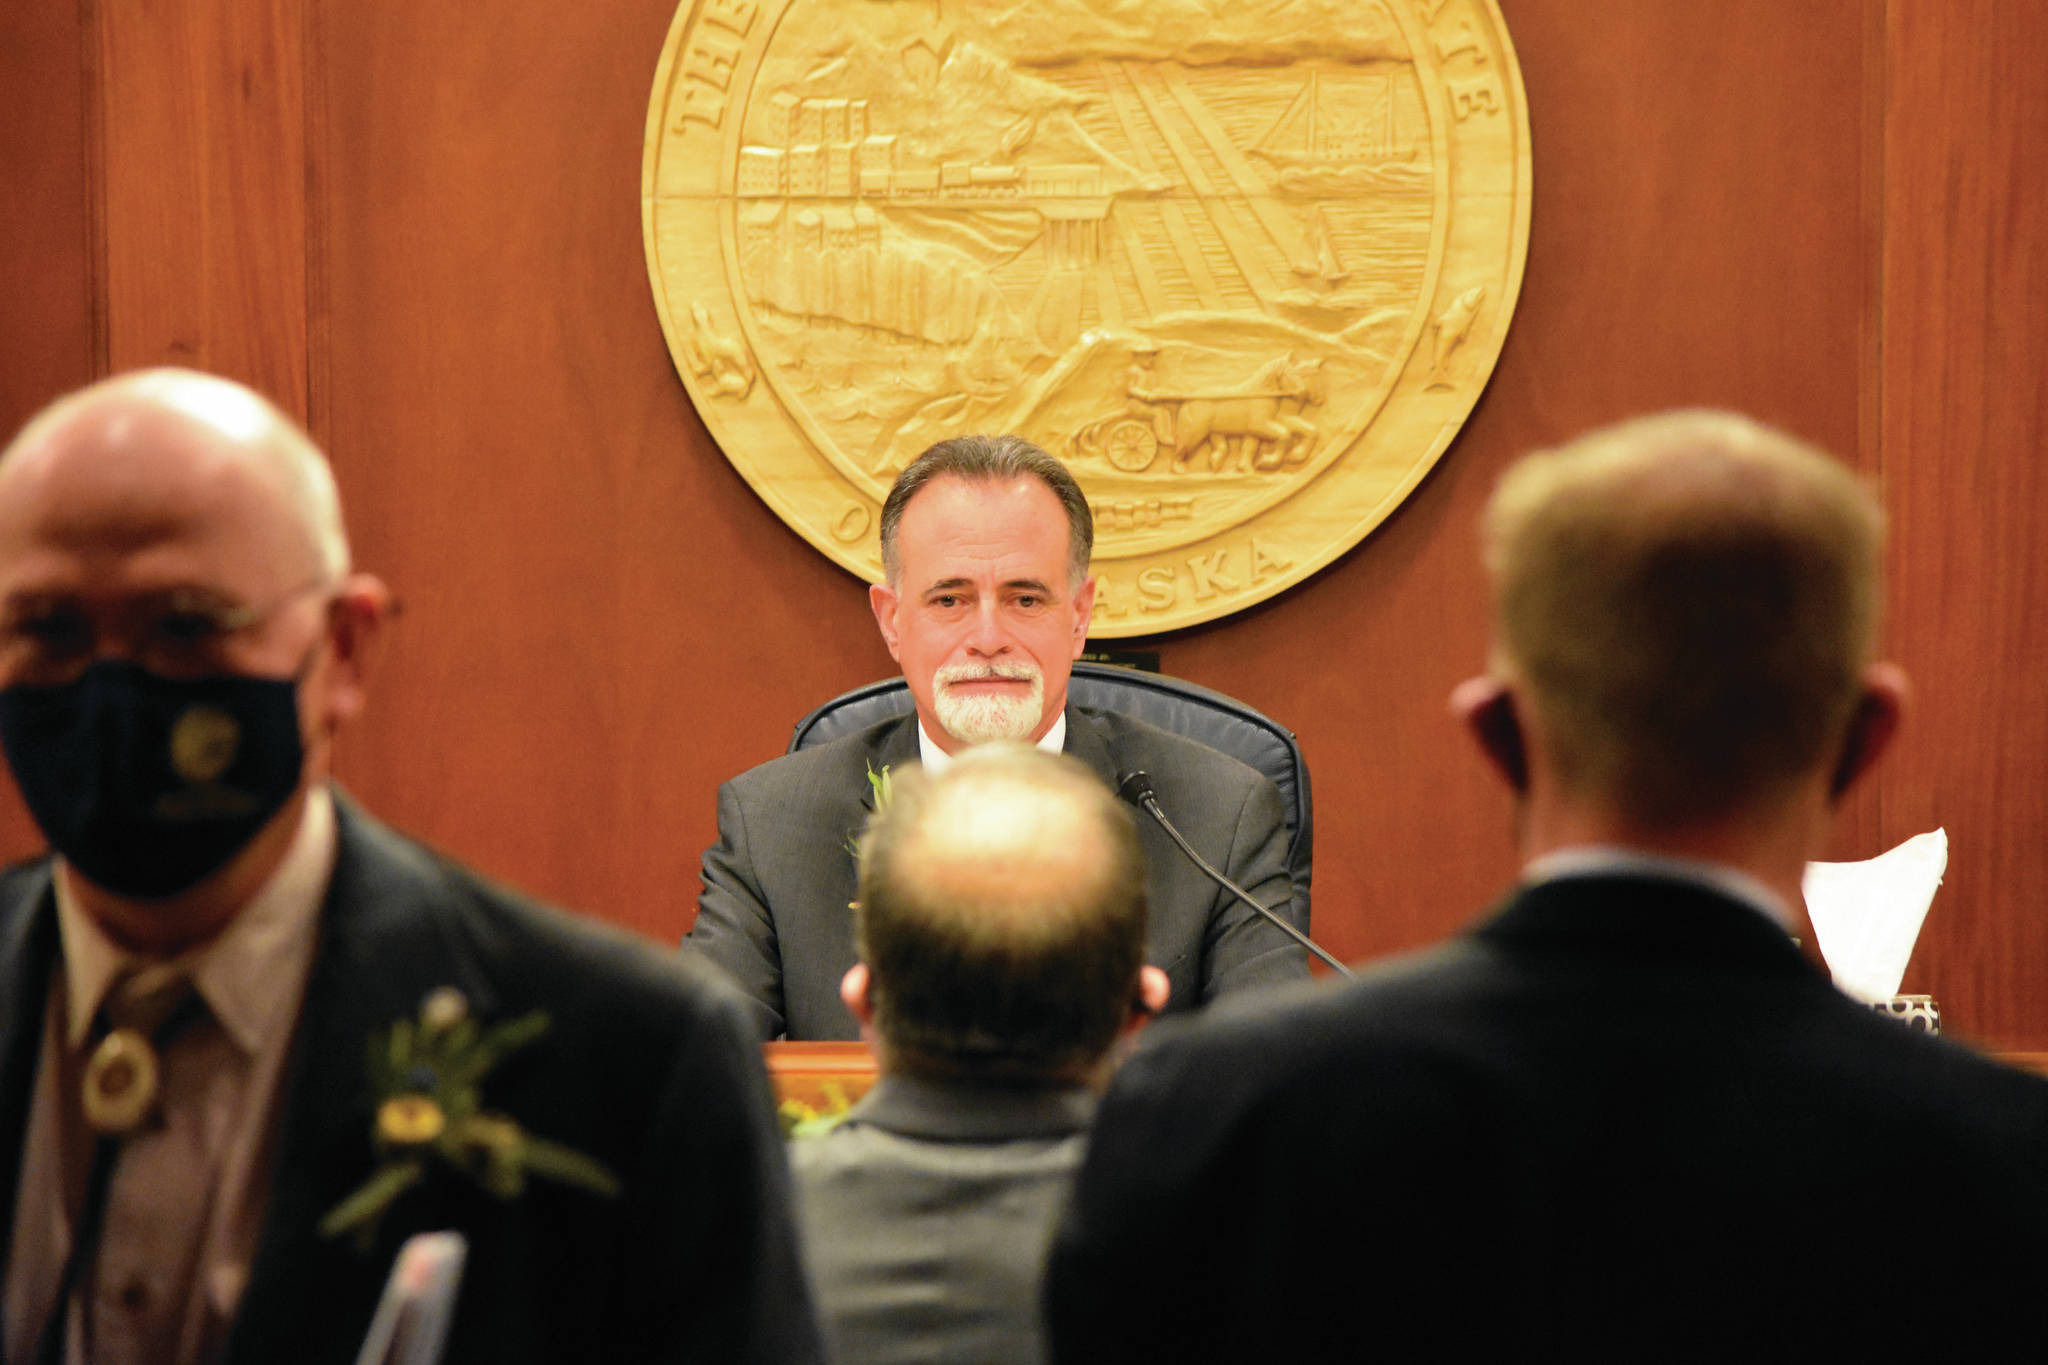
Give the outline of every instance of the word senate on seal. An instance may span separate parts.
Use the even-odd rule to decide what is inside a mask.
[[[1515,55],[1493,0],[684,0],[661,56],[647,124],[642,215],[652,284],[671,351],[695,404],[731,462],[784,520],[851,572],[879,578],[878,509],[897,471],[932,441],[968,432],[1023,434],[1069,462],[1095,508],[1098,594],[1091,634],[1128,637],[1192,625],[1260,601],[1328,564],[1377,526],[1425,475],[1465,420],[1496,361],[1521,282],[1530,204],[1526,102]]]

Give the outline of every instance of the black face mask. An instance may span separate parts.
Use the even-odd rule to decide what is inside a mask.
[[[24,799],[50,844],[94,884],[120,895],[149,900],[177,895],[215,873],[244,848],[297,791],[303,764],[295,680],[221,676],[184,680],[166,679],[128,661],[101,660],[71,682],[50,686],[13,686],[0,691],[0,741]]]

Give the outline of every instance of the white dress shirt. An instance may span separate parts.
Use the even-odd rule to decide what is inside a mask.
[[[920,762],[927,775],[936,777],[954,762],[955,756],[947,752],[936,743],[927,732],[920,717],[918,724]],[[1067,719],[1063,710],[1049,729],[1036,743],[1035,747],[1045,752],[1056,754],[1062,753],[1067,725]]]

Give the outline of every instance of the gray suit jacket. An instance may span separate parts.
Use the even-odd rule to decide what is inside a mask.
[[[869,813],[868,771],[918,762],[917,721],[906,716],[764,764],[720,786],[717,842],[704,856],[698,915],[688,944],[724,969],[756,1003],[761,1038],[854,1039],[859,1030],[839,999],[839,981],[856,960],[849,907],[857,886],[848,840],[859,836]],[[1282,807],[1274,786],[1256,771],[1206,746],[1117,713],[1069,707],[1065,750],[1115,788],[1119,774],[1141,769],[1151,776],[1162,806],[1196,849],[1266,906],[1284,914],[1291,893]],[[1136,823],[1149,877],[1149,961],[1165,970],[1173,985],[1168,1011],[1193,1009],[1223,991],[1306,978],[1306,956],[1282,933],[1205,878],[1149,818],[1139,812]]]
[[[787,1173],[757,1046],[736,995],[713,972],[484,883],[337,800],[340,845],[275,1132],[276,1158],[263,1228],[225,1354],[229,1364],[353,1362],[397,1248],[411,1232],[452,1227],[472,1243],[446,1358],[449,1362],[676,1361],[813,1361],[821,1355],[789,1214]],[[595,1156],[623,1180],[623,1195],[612,1200],[543,1179],[506,1202],[438,1169],[387,1212],[371,1253],[318,1235],[317,1222],[377,1168],[365,1051],[374,1034],[416,1014],[423,995],[454,985],[486,1024],[547,1010],[550,1032],[504,1061],[483,1083],[483,1101],[536,1133]],[[0,1231],[9,1228],[58,937],[48,860],[0,873]]]
[[[837,1361],[1033,1365],[1044,1359],[1039,1292],[1053,1225],[1080,1162],[1096,1097],[1085,1088],[1039,1092],[983,1088],[888,1073],[833,1132],[791,1144],[806,1255],[830,1352]]]

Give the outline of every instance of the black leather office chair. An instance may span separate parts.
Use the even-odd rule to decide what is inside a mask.
[[[1183,680],[1122,667],[1076,662],[1069,685],[1069,702],[1087,708],[1119,712],[1200,742],[1238,759],[1267,776],[1279,790],[1289,839],[1288,865],[1292,886],[1289,920],[1308,933],[1313,831],[1309,774],[1293,733],[1256,710],[1225,695]],[[797,722],[788,751],[819,745],[915,709],[906,683],[899,677],[868,684],[830,700]]]

